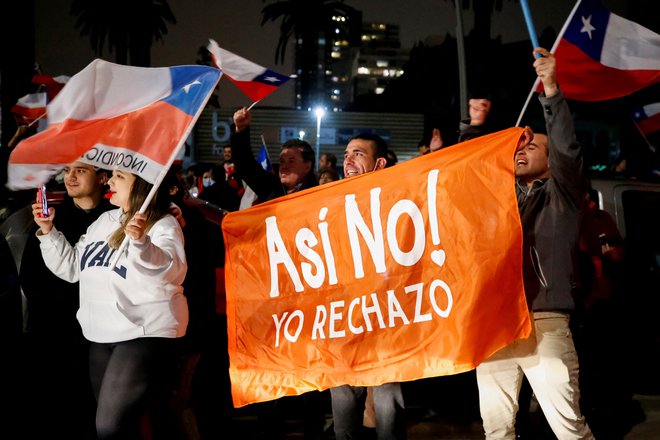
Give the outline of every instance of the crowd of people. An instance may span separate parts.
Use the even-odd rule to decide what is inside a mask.
[[[34,200],[34,191],[13,194],[4,211],[2,227],[3,295],[3,329],[19,338],[22,380],[18,388],[22,438],[130,439],[137,438],[222,438],[230,423],[232,407],[228,373],[227,334],[223,292],[224,245],[220,225],[225,214],[320,185],[397,165],[397,156],[377,134],[358,133],[346,145],[341,170],[335,155],[325,152],[316,165],[314,149],[305,140],[291,139],[282,144],[276,170],[266,170],[255,158],[250,144],[251,112],[244,108],[236,110],[230,145],[225,149],[222,164],[172,168],[144,208],[151,185],[139,176],[120,169],[102,170],[78,161],[68,164],[60,175],[65,197],[46,212]],[[523,279],[533,329],[531,337],[513,342],[476,367],[479,412],[487,439],[514,439],[524,403],[519,397],[523,384],[528,384],[554,434],[561,439],[594,439],[590,425],[605,433],[605,420],[590,417],[604,400],[599,380],[584,375],[578,364],[585,363],[590,374],[604,354],[580,349],[597,337],[580,330],[616,292],[616,280],[609,279],[622,257],[621,236],[603,211],[595,211],[570,111],[557,81],[554,55],[537,47],[533,66],[544,88],[539,98],[546,126],[524,130],[513,158],[518,204],[523,234]],[[346,385],[253,405],[262,439],[284,438],[284,414],[295,400],[301,409],[306,438],[406,440],[406,396],[401,383],[387,383],[371,387]],[[459,142],[487,134],[490,100],[470,99],[470,119],[460,123]],[[419,142],[420,156],[445,148],[439,129],[433,129],[430,137]],[[573,253],[579,250],[582,264],[573,266]],[[624,399],[631,397],[624,383],[618,391]],[[325,414],[330,407],[333,427],[328,429]],[[574,277],[580,273],[579,295],[575,295]]]

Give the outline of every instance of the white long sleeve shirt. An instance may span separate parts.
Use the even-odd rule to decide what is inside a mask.
[[[58,277],[71,282],[80,281],[80,306],[77,317],[85,337],[91,341],[104,343],[117,342],[143,337],[179,337],[184,336],[188,322],[188,308],[182,285],[187,270],[183,233],[175,218],[169,215],[158,220],[141,240],[129,240],[113,270],[109,268],[117,250],[108,247],[108,237],[120,227],[121,209],[106,212],[90,225],[86,232],[74,246],[68,243],[62,233],[53,228],[49,234],[38,236],[43,257],[48,268]]]

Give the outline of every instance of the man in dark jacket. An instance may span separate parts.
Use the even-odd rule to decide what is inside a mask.
[[[251,113],[244,108],[235,112],[234,116],[235,130],[231,138],[232,157],[238,174],[257,195],[258,199],[256,203],[267,201],[291,193],[313,187],[318,185],[315,171],[315,152],[307,142],[297,139],[288,140],[283,144],[280,152],[278,173],[274,174],[265,170],[255,159],[250,146],[250,135]]]
[[[527,377],[542,410],[555,435],[561,439],[590,439],[594,438],[580,410],[580,395],[578,381],[578,360],[569,325],[570,313],[574,310],[573,291],[573,258],[577,243],[580,210],[586,189],[582,157],[576,140],[571,113],[556,80],[555,57],[544,48],[536,48],[533,53],[542,55],[533,64],[544,86],[544,92],[540,97],[548,135],[536,134],[526,128],[515,154],[516,191],[523,232],[523,275],[526,295],[533,322],[532,335],[527,339],[515,341],[492,356],[476,368],[481,414],[487,439],[514,439],[518,396],[523,376]]]
[[[234,117],[235,130],[231,138],[231,149],[237,175],[253,190],[257,197],[254,205],[289,194],[316,186],[318,182],[315,172],[315,152],[306,141],[295,139],[288,140],[282,145],[279,160],[279,168],[277,174],[264,170],[254,157],[250,144],[250,134],[251,114],[245,107],[235,112]],[[328,393],[313,391],[302,395],[302,399],[294,398],[285,398],[256,404],[258,420],[261,438],[272,440],[284,438],[284,403],[301,400],[302,406],[305,439],[320,439],[323,435],[325,416],[324,402]]]
[[[88,341],[84,338],[76,316],[79,306],[79,283],[70,283],[57,277],[45,266],[36,234],[32,233],[28,237],[22,257],[20,268],[20,282],[27,301],[28,314],[25,349],[26,405],[24,411],[40,423],[26,423],[26,438],[44,438],[57,435],[77,439],[95,439],[95,402],[88,373]],[[64,182],[67,194],[57,209],[57,215],[53,222],[70,243],[76,243],[90,225],[104,212],[114,207],[103,196],[108,173],[78,161],[70,164],[64,169]],[[62,404],[62,397],[67,395],[67,405]]]

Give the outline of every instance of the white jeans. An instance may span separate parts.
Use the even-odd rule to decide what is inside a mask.
[[[537,312],[533,314],[534,328],[529,338],[515,341],[493,355],[477,367],[477,381],[479,390],[480,410],[487,439],[515,439],[515,421],[518,408],[518,397],[524,373],[527,378],[550,426],[559,440],[595,439],[592,434],[581,413],[579,406],[580,395],[578,381],[579,368],[577,355],[569,326],[569,318],[567,314],[552,312]]]

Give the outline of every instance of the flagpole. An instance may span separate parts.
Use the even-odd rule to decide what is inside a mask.
[[[456,14],[456,29],[458,62],[459,82],[460,110],[461,120],[465,120],[469,117],[467,91],[467,83],[466,62],[464,40],[464,36],[462,14],[462,7],[459,0],[455,0],[454,3]]]
[[[169,171],[174,161],[188,138],[198,119],[205,107],[219,81],[223,74],[221,71],[215,84],[210,90],[203,102],[199,107],[194,117],[186,129],[177,146],[173,151],[165,165],[161,169],[153,184],[151,189],[139,210],[138,213],[143,214],[146,210],[157,191],[162,181]],[[129,240],[129,238],[126,234],[123,240],[109,266],[109,270],[114,270],[121,254],[127,245]]]
[[[260,136],[262,141],[262,145],[263,145],[265,150],[268,162],[272,164],[272,161],[270,157],[267,145],[265,142],[265,139],[262,133]]]
[[[533,48],[539,47],[538,39],[536,33],[535,27],[532,18],[530,9],[528,5],[527,0],[520,0],[521,6],[530,38]],[[540,57],[540,54],[537,54],[537,58]]]
[[[649,141],[647,137],[641,129],[637,123],[633,118],[630,119],[634,122],[633,123],[640,134],[645,141],[650,151],[655,152],[655,148]]]
[[[550,51],[553,55],[556,49],[564,35],[569,24],[572,20],[582,0],[577,0],[577,1],[559,33]],[[537,76],[529,94],[518,118],[515,126],[520,126],[521,121],[523,116],[532,97],[541,79]]]
[[[247,108],[247,111],[249,111],[259,102],[261,101],[259,100],[258,100],[254,102]]]
[[[35,123],[41,119],[46,116],[47,113],[45,111],[44,113],[35,119],[26,126],[30,127],[35,124]]]

